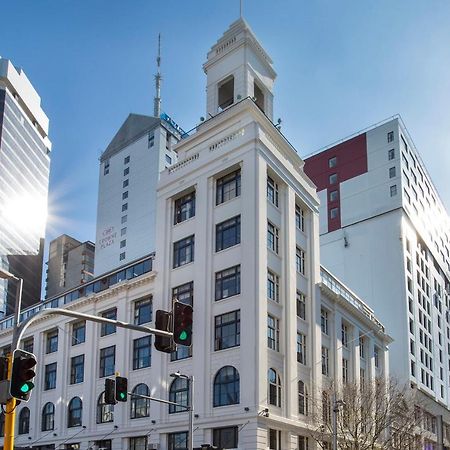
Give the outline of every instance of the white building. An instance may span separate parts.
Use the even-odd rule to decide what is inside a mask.
[[[390,368],[392,373],[408,380],[429,398],[436,400],[432,411],[449,416],[450,396],[450,240],[450,220],[427,171],[400,117],[395,117],[320,151],[305,161],[305,171],[317,185],[321,204],[320,240],[322,261],[330,270],[347,283],[374,308],[394,339],[394,343],[390,349]]]
[[[180,139],[183,132],[167,115],[162,114],[160,118],[135,114],[130,114],[100,158],[100,162],[94,273],[100,275],[155,251],[156,199],[156,189],[160,172],[176,161],[177,156],[172,146]]]

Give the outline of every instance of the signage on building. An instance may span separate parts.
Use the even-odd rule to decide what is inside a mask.
[[[173,131],[180,135],[180,137],[183,137],[186,133],[169,115],[163,112],[162,114],[161,112],[160,118],[165,121],[167,125],[171,127]]]

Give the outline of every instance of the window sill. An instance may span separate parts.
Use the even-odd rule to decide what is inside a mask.
[[[183,224],[193,221],[196,217],[195,215],[191,217],[180,222],[178,222],[175,224],[173,224],[174,229],[175,228]]]

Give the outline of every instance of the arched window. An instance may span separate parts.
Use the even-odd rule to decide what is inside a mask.
[[[19,415],[18,434],[25,434],[29,433],[30,417],[30,412],[29,408],[25,407],[23,408],[22,408]]]
[[[240,400],[240,383],[239,372],[232,366],[225,366],[217,372],[214,381],[214,386],[213,405],[214,407],[238,404]]]
[[[300,380],[299,382],[298,380],[298,402],[299,414],[308,415],[308,410],[309,406],[308,403],[308,397],[307,388],[304,382]]]
[[[73,397],[69,403],[68,408],[68,427],[82,426],[82,402],[80,398],[78,397]]]
[[[106,404],[105,398],[105,394],[104,392],[99,396],[97,404],[97,423],[104,423],[113,422],[114,418],[114,406],[109,404]]]
[[[54,429],[54,422],[55,408],[53,403],[49,402],[47,403],[46,403],[42,411],[42,416],[41,431],[49,431]]]
[[[183,405],[187,406],[189,401],[189,389],[188,380],[181,378],[176,378],[172,383],[170,388],[169,395],[169,400]],[[187,411],[185,408],[173,405],[169,405],[169,414],[181,412]]]
[[[271,367],[268,372],[269,392],[269,404],[276,406],[281,407],[281,383],[280,378],[276,371]]]
[[[138,397],[131,396],[131,411],[130,418],[133,419],[137,418],[150,417],[150,400]],[[143,383],[136,385],[132,392],[133,394],[137,394],[149,396],[150,394],[149,389],[147,385]]]

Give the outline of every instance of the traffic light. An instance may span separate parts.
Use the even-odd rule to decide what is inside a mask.
[[[180,345],[187,346],[191,346],[192,342],[193,307],[189,305],[176,301],[175,300],[173,308],[173,339],[175,343]]]
[[[12,370],[10,384],[10,395],[19,400],[28,401],[30,397],[34,385],[33,381],[36,374],[33,369],[37,362],[35,355],[32,353],[17,349],[13,352],[12,359]]]
[[[172,319],[172,315],[170,312],[162,310],[156,310],[155,328],[162,331],[171,332]],[[167,353],[170,353],[175,350],[175,346],[171,337],[167,337],[155,335],[155,341],[154,343],[156,350]]]
[[[127,400],[128,382],[127,378],[118,376],[116,376],[115,385],[115,400],[118,402],[126,402]]]
[[[105,394],[104,396],[106,405],[107,404],[112,405],[116,404],[115,391],[116,383],[114,379],[110,379],[106,378],[105,381]]]

